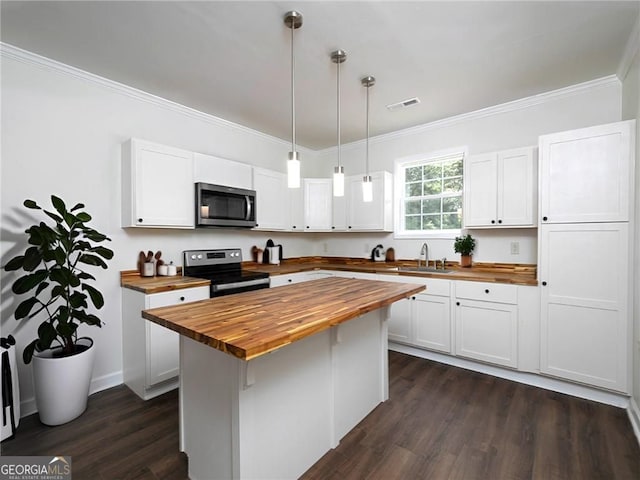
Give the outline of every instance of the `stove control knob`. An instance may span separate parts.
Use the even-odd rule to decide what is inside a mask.
[[[198,254],[197,257],[198,259],[202,259],[203,258],[202,254]]]
[[[195,260],[196,259],[196,255],[194,254],[192,254],[191,257],[191,259]]]

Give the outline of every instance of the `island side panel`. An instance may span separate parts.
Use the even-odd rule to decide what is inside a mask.
[[[297,479],[331,448],[331,386],[330,331],[327,330],[248,362],[250,385],[240,391],[240,479]]]
[[[188,471],[190,480],[228,479],[240,478],[233,473],[238,471],[237,457],[238,419],[237,409],[241,360],[181,335],[180,340],[181,363],[180,368],[180,411],[182,450],[188,455]]]
[[[379,404],[388,398],[387,355],[386,331],[387,307],[369,313],[336,327],[332,349],[334,404],[334,430],[333,447],[337,446],[340,440]]]

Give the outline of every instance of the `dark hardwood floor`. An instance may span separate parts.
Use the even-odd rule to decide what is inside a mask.
[[[342,440],[341,444],[318,461],[302,478],[306,480],[355,479],[483,479],[497,480],[538,479],[551,480],[640,479],[640,450],[624,410],[559,394],[397,353],[390,352],[390,400],[380,405]],[[178,450],[178,397],[175,391],[144,403],[123,385],[91,396],[88,409],[79,419],[58,427],[44,427],[35,415],[22,419],[15,439],[2,442],[2,455],[72,455],[73,479],[187,479],[187,459]]]

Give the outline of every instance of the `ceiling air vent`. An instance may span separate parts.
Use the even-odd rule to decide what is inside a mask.
[[[414,97],[403,101],[388,105],[385,107],[390,111],[392,111],[397,110],[402,108],[406,108],[417,104],[420,103],[420,99],[416,97]]]

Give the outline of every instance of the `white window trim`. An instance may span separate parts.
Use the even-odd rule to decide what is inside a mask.
[[[402,219],[401,215],[402,209],[401,204],[404,199],[404,175],[400,174],[404,168],[413,164],[420,164],[429,161],[437,161],[445,157],[461,154],[464,160],[468,155],[468,146],[457,147],[434,151],[424,154],[418,154],[399,158],[395,160],[394,165],[394,227],[394,239],[421,239],[430,238],[453,239],[461,234],[461,229],[442,231],[427,232],[423,231],[419,232],[401,232],[400,230]]]

